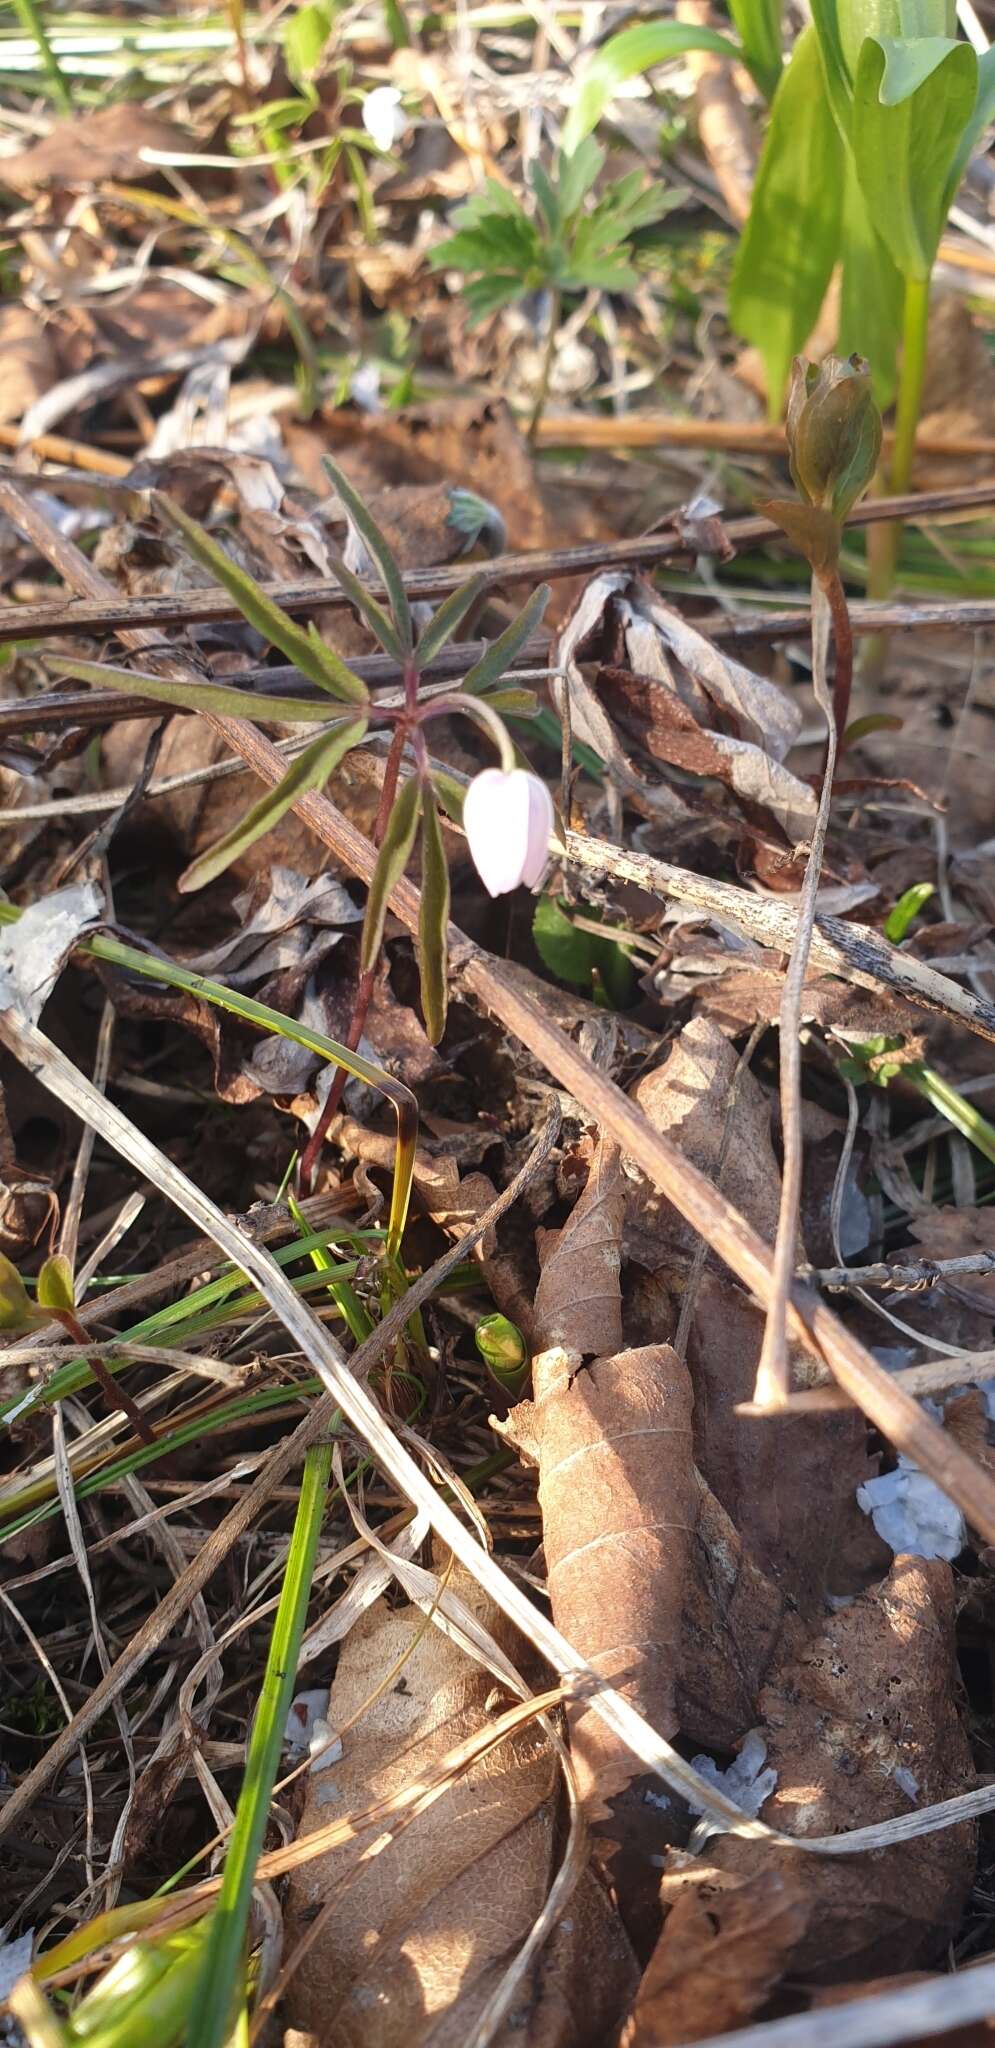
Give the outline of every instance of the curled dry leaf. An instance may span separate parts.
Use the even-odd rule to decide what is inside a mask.
[[[949,1565],[903,1556],[880,1586],[835,1613],[799,1654],[784,1657],[760,1697],[768,1764],[777,1772],[776,1788],[762,1809],[763,1821],[788,1833],[823,1835],[872,1824],[964,1792],[975,1782],[970,1753],[955,1703],[954,1590]],[[713,1864],[736,1875],[775,1871],[801,1875],[811,1907],[808,1925],[791,1958],[791,1974],[826,1983],[935,1960],[959,1923],[975,1868],[975,1828],[964,1822],[859,1858],[815,1858],[727,1837],[712,1846]]]
[[[460,2048],[541,1909],[559,1860],[557,1765],[544,1733],[531,1723],[457,1778],[439,1799],[364,1864],[357,1860],[374,1832],[301,1864],[290,1876],[287,1948],[307,1930],[317,1910],[334,1896],[335,1906],[291,1981],[289,2018],[331,2048]],[[361,1618],[343,1646],[327,1715],[332,1728],[359,1717],[345,1737],[342,1761],[310,1781],[300,1836],[413,1785],[432,1771],[453,1747],[486,1725],[493,1679],[411,1607],[392,1612],[381,1602]],[[614,1909],[592,1875],[584,1873],[563,1917],[527,1976],[513,2013],[496,2037],[496,2048],[603,2048],[634,1991],[637,1972]],[[457,1573],[449,1581],[492,1633],[508,1642],[507,1626],[467,1576]],[[365,1707],[377,1685],[404,1661],[382,1698]]]
[[[625,1205],[625,1187],[619,1150],[612,1140],[601,1136],[595,1150],[587,1183],[568,1221],[560,1231],[539,1233],[541,1274],[535,1300],[534,1318],[538,1341],[545,1350],[557,1346],[586,1355],[618,1352],[623,1344],[620,1274],[622,1228]]]
[[[826,1589],[853,1590],[845,1578],[834,1583],[834,1564],[860,1521],[855,1488],[871,1475],[863,1423],[855,1411],[817,1418],[751,1418],[737,1413],[738,1404],[751,1400],[763,1332],[763,1312],[710,1256],[699,1278],[688,1352],[694,1391],[694,1449],[698,1467],[735,1526],[750,1557],[781,1589],[806,1606],[820,1602]],[[699,1014],[682,1031],[665,1063],[638,1082],[634,1097],[656,1128],[675,1140],[692,1163],[718,1181],[721,1187],[769,1244],[775,1236],[781,1178],[771,1136],[771,1109],[766,1093],[749,1070],[738,1075],[739,1055],[712,1019]],[[624,1245],[627,1253],[662,1278],[682,1297],[696,1236],[673,1206],[641,1177],[628,1184]]]
[[[783,1590],[747,1555],[737,1528],[698,1471],[695,1475],[699,1503],[685,1593],[677,1684],[677,1711],[681,1732],[699,1747],[732,1750],[755,1723],[760,1692],[775,1657],[783,1656],[785,1639],[798,1643],[801,1632],[797,1619],[787,1610]]]
[[[691,1463],[691,1391],[687,1371],[670,1346],[660,1344],[600,1358],[585,1369],[578,1353],[555,1348],[540,1355],[533,1364],[534,1401],[519,1404],[499,1431],[537,1465],[549,1591],[555,1623],[573,1645],[611,1679],[665,1737],[676,1732],[675,1683],[691,1534],[697,1509],[697,1491]],[[609,1801],[636,1777],[639,1764],[587,1705],[569,1708],[570,1740],[582,1793],[592,1818],[605,1818]]]
[[[794,1871],[762,1871],[738,1885],[691,1889],[679,1896],[668,1915],[640,1987],[633,2012],[622,2038],[622,2048],[664,2048],[715,2036],[742,2025],[764,2003],[805,1931],[810,1906],[796,1860]]]

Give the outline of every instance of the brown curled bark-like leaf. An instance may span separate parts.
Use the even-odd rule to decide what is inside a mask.
[[[810,1907],[796,1864],[796,1871],[761,1872],[737,1886],[687,1891],[674,1903],[646,1970],[631,2017],[622,2038],[622,2048],[669,2048],[724,2033],[743,2024],[764,2003],[805,1931]]]
[[[534,1401],[518,1405],[501,1432],[537,1462],[549,1591],[556,1625],[666,1736],[676,1731],[675,1695],[686,1573],[698,1498],[691,1456],[691,1390],[686,1368],[668,1345],[654,1345],[601,1358],[585,1369],[577,1353],[554,1348],[534,1361]],[[590,1817],[605,1818],[609,1801],[637,1776],[639,1765],[585,1703],[569,1709],[570,1743]]]
[[[541,1275],[535,1298],[535,1326],[539,1345],[545,1350],[558,1346],[587,1355],[619,1352],[623,1342],[620,1277],[622,1227],[625,1203],[625,1188],[619,1150],[611,1140],[601,1136],[595,1150],[588,1181],[567,1222],[559,1233],[544,1233],[540,1242]]]

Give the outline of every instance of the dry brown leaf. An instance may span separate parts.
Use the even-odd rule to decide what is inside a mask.
[[[49,185],[84,185],[140,177],[147,183],[162,174],[142,162],[141,152],[144,148],[189,152],[191,134],[135,101],[121,102],[90,112],[76,112],[70,117],[56,122],[43,140],[12,156],[5,157],[0,168],[0,182],[19,193],[35,192]]]
[[[499,1431],[537,1465],[549,1591],[555,1623],[573,1645],[611,1679],[665,1737],[676,1731],[675,1687],[690,1544],[697,1508],[697,1491],[691,1461],[691,1387],[686,1370],[669,1345],[656,1345],[599,1358],[585,1369],[577,1352],[547,1350],[533,1361],[534,1401],[519,1404]],[[609,1801],[639,1774],[638,1763],[588,1706],[581,1704],[569,1709],[570,1738],[582,1793],[593,1818],[606,1817]]]
[[[790,1834],[823,1835],[869,1825],[964,1792],[975,1782],[970,1752],[956,1707],[957,1674],[954,1658],[954,1594],[951,1570],[943,1561],[900,1557],[884,1583],[835,1613],[797,1656],[784,1658],[761,1695],[762,1729],[777,1785],[761,1810],[763,1821]],[[772,1870],[801,1874],[812,1905],[809,1924],[791,1959],[792,1973],[823,1984],[927,1963],[938,1957],[959,1922],[975,1869],[975,1828],[966,1822],[857,1858],[815,1858],[726,1836],[710,1850],[715,1866],[739,1875]]]
[[[288,1997],[289,2017],[331,2048],[460,2048],[541,1908],[559,1859],[557,1767],[545,1736],[531,1724],[478,1762],[368,1863],[357,1868],[357,1855],[370,1836],[306,1862],[290,1875],[287,1946],[305,1932],[316,1910],[335,1892],[336,1907],[296,1973]],[[493,1679],[415,1610],[391,1611],[382,1601],[361,1619],[343,1645],[328,1708],[333,1728],[360,1712],[339,1763],[309,1778],[301,1836],[411,1785],[430,1771],[453,1746],[486,1725]],[[637,1972],[618,1919],[594,1877],[586,1873],[549,1942],[526,1979],[513,2013],[496,2037],[496,2048],[603,2048],[634,1990]],[[507,1626],[466,1575],[449,1582],[497,1638],[508,1642]],[[401,1657],[404,1668],[383,1696],[363,1712],[364,1702]]]
[[[805,1931],[810,1907],[796,1861],[793,1871],[763,1871],[738,1886],[686,1891],[672,1907],[643,1979],[631,2018],[622,2037],[622,2048],[668,2048],[720,2034],[744,2024],[764,2003]]]
[[[699,1503],[685,1593],[677,1687],[677,1711],[682,1734],[701,1748],[734,1750],[757,1719],[759,1695],[775,1657],[783,1658],[785,1639],[796,1643],[801,1635],[798,1620],[787,1611],[783,1590],[748,1556],[736,1527],[706,1482],[696,1473]]]
[[[3,378],[0,387],[0,422],[18,422],[37,398],[51,387],[58,374],[58,361],[46,327],[27,306],[11,302],[0,307],[0,357],[3,363]]]
[[[793,845],[811,836],[817,803],[813,791],[762,746],[705,728],[676,691],[659,680],[606,665],[598,673],[598,693],[607,688],[609,705],[624,730],[636,737],[653,758],[700,777],[716,779],[732,790],[743,802],[748,816],[755,810],[769,813],[781,826]]]
[[[670,1137],[700,1170],[717,1179],[731,1088],[739,1062],[738,1054],[711,1020],[696,1016],[682,1031],[662,1066],[643,1076],[631,1093],[656,1130]],[[773,1243],[777,1223],[780,1175],[771,1139],[771,1112],[768,1097],[755,1077],[747,1071],[740,1079],[734,1114],[734,1129],[722,1175],[722,1189],[766,1242]],[[638,1175],[628,1186],[624,1251],[654,1272],[675,1256],[692,1254],[698,1241],[691,1227],[644,1176]]]
[[[568,1221],[559,1232],[541,1231],[538,1236],[541,1274],[535,1300],[535,1326],[538,1344],[546,1351],[558,1346],[584,1355],[618,1353],[623,1343],[620,1278],[622,1225],[625,1206],[625,1185],[618,1147],[602,1135],[595,1150],[588,1181]]]

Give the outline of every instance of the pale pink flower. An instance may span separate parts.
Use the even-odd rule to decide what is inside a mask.
[[[550,837],[554,827],[553,803],[546,785],[528,770],[489,768],[474,777],[464,799],[463,824],[473,861],[489,893],[496,898],[522,884],[535,888],[547,863]]]

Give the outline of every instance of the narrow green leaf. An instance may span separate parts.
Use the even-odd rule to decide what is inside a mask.
[[[897,384],[898,353],[904,310],[904,281],[873,224],[848,151],[844,174],[841,290],[837,350],[843,356],[858,354],[869,362],[875,400],[880,410],[887,409],[894,397]]]
[[[323,466],[379,568],[390,601],[395,629],[405,655],[411,652],[413,641],[411,613],[400,569],[386,539],[360,496],[333,460],[326,456],[323,460]]]
[[[365,704],[369,696],[364,683],[334,651],[296,625],[247,572],[240,568],[203,528],[172,501],[158,492],[152,494],[153,503],[163,519],[181,533],[189,553],[227,590],[246,620],[301,670],[308,679],[339,699]]]
[[[561,214],[568,220],[576,214],[588,193],[592,189],[605,162],[606,152],[589,134],[571,147],[565,141],[557,156],[557,178],[558,198]]]
[[[39,1307],[54,1312],[75,1310],[75,1291],[72,1267],[67,1257],[61,1254],[53,1254],[46,1259],[39,1272],[36,1289],[36,1296]]]
[[[212,880],[261,837],[276,825],[299,795],[308,790],[322,788],[347,751],[361,741],[367,729],[367,719],[359,718],[336,725],[313,740],[292,764],[279,784],[270,790],[220,839],[199,856],[180,877],[178,887],[185,892],[197,890]]]
[[[420,673],[425,668],[452,636],[462,620],[487,587],[486,575],[480,574],[472,577],[448,596],[439,606],[421,634],[416,651]]]
[[[640,75],[691,50],[705,50],[746,62],[745,52],[716,31],[667,20],[651,20],[625,29],[602,44],[581,76],[562,136],[563,155],[571,156],[599,123],[602,113],[620,84],[633,76]]]
[[[432,772],[432,785],[435,794],[451,821],[459,827],[463,825],[463,810],[465,795],[465,785],[454,776],[434,766]]]
[[[319,1444],[306,1453],[300,1493],[259,1702],[253,1726],[217,1905],[211,1919],[195,1996],[191,1999],[186,2039],[189,2048],[223,2048],[230,2037],[234,2010],[244,1982],[246,1937],[256,1869],[263,1842],[292,1697],[326,1499],[331,1457],[331,1445]]]
[[[362,935],[361,964],[363,971],[373,967],[380,951],[389,895],[403,874],[415,842],[421,798],[421,784],[416,776],[411,776],[400,790],[390,816],[370,886]]]
[[[805,344],[819,314],[839,250],[844,151],[825,93],[815,30],[807,27],[799,37],[776,94],[754,190],[750,214],[739,247],[730,294],[729,317],[735,331],[758,348],[764,363],[771,417],[779,416],[792,360]]]
[[[450,898],[449,871],[435,799],[430,789],[425,789],[422,807],[422,871],[418,952],[422,1008],[427,1034],[433,1046],[441,1041],[445,1029],[448,993],[448,925]]]
[[[855,40],[851,59],[847,53],[851,46],[843,31],[847,23],[846,0],[811,0],[812,23],[817,37],[825,93],[839,134],[844,143],[849,141],[852,122],[852,74],[864,29],[852,30]],[[862,22],[868,4],[874,6],[874,0],[851,0],[851,15]]]
[[[951,44],[922,83],[896,104],[882,104],[881,93],[891,53],[883,40],[868,37],[862,48],[856,74],[852,133],[856,171],[873,223],[904,278],[925,281],[931,272],[946,215],[945,193],[961,139],[974,109],[978,87],[978,59],[968,43]]]
[[[754,76],[768,99],[772,98],[779,81],[782,67],[781,48],[781,0],[728,0],[729,10],[742,43],[744,56],[748,60]]]
[[[328,558],[334,574],[386,653],[400,663],[404,658],[401,643],[395,631],[391,618],[358,577],[351,572],[336,550],[327,547]]]
[[[48,1318],[41,1314],[29,1297],[23,1281],[15,1265],[0,1251],[0,1332],[15,1332],[27,1329]]]
[[[472,694],[482,694],[504,674],[543,617],[551,593],[549,585],[541,585],[532,594],[518,615],[468,673],[463,682],[462,689]]]
[[[97,687],[107,687],[197,712],[213,712],[223,716],[290,723],[315,723],[327,721],[329,715],[327,703],[253,692],[210,683],[178,683],[147,672],[120,669],[112,665],[85,661],[75,657],[63,655],[50,657],[50,667],[60,676],[89,682]]]

